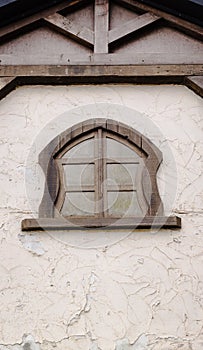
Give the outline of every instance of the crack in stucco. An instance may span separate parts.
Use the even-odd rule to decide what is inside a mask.
[[[91,272],[91,274],[88,279],[88,283],[87,292],[85,290],[85,286],[83,286],[83,288],[85,296],[85,302],[84,304],[79,311],[76,312],[69,320],[67,324],[67,331],[68,333],[68,328],[74,324],[74,323],[79,321],[80,317],[85,313],[89,312],[91,309],[91,294],[95,292],[95,283],[97,280],[98,279],[94,272]]]

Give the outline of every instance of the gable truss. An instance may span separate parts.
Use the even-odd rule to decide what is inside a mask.
[[[141,1],[131,0],[113,0],[112,2],[135,13],[135,18],[128,20],[121,25],[111,28],[109,21],[109,13],[111,9],[111,0],[94,0],[94,28],[87,28],[80,24],[80,20],[71,20],[66,17],[66,13],[71,13],[76,6],[82,9],[91,2],[85,0],[66,0],[55,6],[17,22],[0,30],[1,43],[33,28],[37,28],[44,23],[49,27],[91,49],[93,53],[72,57],[64,64],[47,63],[42,65],[33,63],[29,64],[24,63],[16,65],[14,57],[10,63],[0,64],[0,99],[4,97],[17,86],[27,84],[54,84],[111,83],[163,84],[182,84],[188,87],[201,96],[203,96],[203,68],[201,55],[196,53],[195,62],[189,57],[174,54],[172,51],[168,58],[166,54],[146,53],[143,60],[143,54],[138,52],[132,58],[129,54],[110,53],[111,46],[120,41],[127,42],[128,37],[144,32],[149,28],[160,23],[164,23],[198,39],[203,39],[203,28],[143,4]]]
[[[70,22],[67,18],[57,13],[54,14],[47,17],[43,18],[45,22],[46,23],[54,29],[55,29],[63,34],[71,37],[82,44],[89,46],[93,48],[94,44],[94,32],[88,28],[81,26],[78,22],[76,26],[75,24]]]
[[[95,0],[94,9],[94,31],[81,25],[78,20],[76,24],[58,12],[66,9],[70,9],[77,4],[84,6],[86,5],[86,1],[82,0],[73,0],[68,3],[65,1],[60,4],[49,9],[18,22],[11,26],[6,27],[0,30],[0,36],[1,40],[9,39],[11,36],[19,33],[33,24],[44,23],[53,29],[92,49],[96,53],[100,53],[105,54],[109,53],[109,47],[111,44],[125,39],[129,36],[138,32],[141,32],[154,23],[162,20],[169,25],[175,27],[184,32],[198,39],[203,40],[203,29],[197,25],[189,23],[183,20],[155,9],[140,2],[133,0],[114,0],[116,3],[133,11],[142,11],[142,14],[113,29],[109,29],[109,6],[110,0]]]

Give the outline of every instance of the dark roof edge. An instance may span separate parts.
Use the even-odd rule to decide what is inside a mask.
[[[13,0],[3,1],[3,3],[1,6],[1,0],[0,1],[0,27],[3,27],[10,24],[20,20],[37,13],[43,10],[45,10],[64,1],[65,0],[31,0],[27,1],[23,0]],[[67,0],[67,6],[68,4],[71,0]]]
[[[22,0],[0,0],[0,27],[2,27],[10,24],[41,11],[47,9],[64,1],[65,0],[28,0],[30,1]],[[203,0],[184,0],[145,0],[138,0],[139,2],[153,7],[195,24],[203,27],[203,19],[202,15],[203,11]],[[67,5],[73,1],[67,0]]]
[[[203,15],[202,17],[203,9],[203,0],[200,0],[202,4],[195,2],[197,1],[189,0],[180,0],[176,1],[168,0],[140,0],[138,1],[142,3],[153,7],[173,15],[200,26],[203,26]]]

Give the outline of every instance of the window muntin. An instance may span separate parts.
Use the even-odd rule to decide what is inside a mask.
[[[61,184],[59,194],[55,204],[55,216],[74,217],[107,217],[138,216],[142,216],[146,215],[147,209],[147,204],[143,196],[140,179],[146,155],[136,147],[123,138],[99,128],[85,138],[80,138],[74,143],[65,148],[55,159],[59,170]]]

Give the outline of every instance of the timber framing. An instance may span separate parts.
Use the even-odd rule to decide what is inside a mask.
[[[94,44],[94,33],[90,29],[83,26],[74,26],[74,24],[70,23],[67,18],[59,14],[56,13],[54,14],[44,18],[44,20],[47,24],[60,32],[65,35],[69,36],[75,40],[85,45],[89,46],[93,48]]]
[[[47,77],[57,76],[72,77],[97,77],[108,76],[131,77],[138,77],[161,76],[188,76],[203,75],[203,64],[187,65],[176,64],[172,65],[163,64],[163,65],[121,65],[97,65],[92,64],[92,65],[23,65],[17,66],[13,65],[5,66],[0,66],[0,77],[34,77],[38,76]]]
[[[135,11],[138,9],[148,12],[149,12],[165,20],[167,24],[182,31],[183,32],[196,38],[197,39],[203,40],[203,28],[200,26],[176,17],[175,16],[162,11],[154,8],[148,5],[146,5],[139,1],[133,0],[114,0],[118,3],[132,10],[134,9]]]
[[[116,28],[109,31],[109,43],[112,43],[131,34],[136,32],[141,29],[144,28],[149,25],[160,20],[160,17],[157,16],[150,13],[145,13],[137,18],[137,19],[130,20],[122,25]]]
[[[175,216],[165,217],[163,211],[163,206],[158,191],[156,180],[156,174],[162,159],[162,155],[158,148],[154,145],[145,137],[135,130],[123,124],[110,119],[97,118],[85,121],[73,126],[56,137],[51,141],[39,155],[39,162],[44,172],[46,179],[44,193],[39,209],[39,219],[33,219],[31,218],[22,220],[22,231],[37,230],[77,230],[82,228],[87,229],[138,229],[161,228],[181,228],[181,219]],[[100,211],[91,217],[63,216],[60,212],[65,199],[64,195],[65,187],[63,182],[63,178],[61,164],[79,164],[83,161],[83,164],[90,163],[90,158],[82,159],[78,158],[72,163],[73,159],[71,161],[62,157],[73,144],[76,145],[96,132],[101,138],[101,143],[104,139],[100,130],[112,132],[112,137],[121,137],[116,135],[122,135],[122,142],[136,146],[137,152],[143,157],[146,168],[150,177],[151,188],[148,184],[149,179],[146,178],[146,173],[142,173],[142,177],[137,185],[137,195],[139,195],[139,202],[142,208],[142,201],[147,198],[148,208],[146,213],[141,217],[114,217],[106,212],[105,207],[101,206]],[[97,161],[92,159],[91,163],[95,161],[95,168],[96,173],[100,174],[99,168],[103,166],[103,162],[96,165]],[[80,190],[77,186],[73,189],[69,188],[68,194],[72,191],[80,192],[86,189],[81,187]],[[96,190],[98,179],[92,189]],[[57,209],[57,217],[55,217],[55,210]],[[104,180],[101,176],[101,184]],[[140,194],[144,191],[144,197]],[[129,191],[133,190],[130,185]],[[57,171],[59,165],[61,170]],[[96,196],[97,200],[101,197]],[[124,191],[128,190],[125,187]],[[110,160],[114,163],[116,161]],[[125,161],[129,162],[129,159]]]
[[[121,25],[111,28],[109,12],[110,11],[109,0],[94,0],[94,28],[90,29],[79,21],[73,22],[64,16],[78,7],[82,8],[89,3],[85,0],[74,0],[70,1],[62,1],[58,4],[42,11],[31,15],[0,29],[0,38],[2,43],[28,32],[45,24],[50,28],[66,37],[68,37],[90,49],[90,53],[85,53],[78,57],[72,54],[67,58],[67,64],[49,64],[49,56],[44,64],[15,64],[16,57],[12,55],[7,58],[6,64],[0,64],[0,100],[20,85],[60,85],[83,84],[165,84],[179,84],[187,87],[202,97],[203,93],[203,64],[201,54],[196,53],[194,59],[192,54],[188,55],[177,55],[177,53],[149,53],[143,54],[136,52],[131,56],[126,52],[125,54],[111,53],[111,49],[119,43],[123,43],[134,36],[139,36],[152,28],[163,24],[176,29],[198,40],[203,40],[203,29],[199,26],[147,5],[141,1],[131,0],[113,0],[122,7],[129,9],[137,14],[134,19],[130,19]],[[54,230],[85,229],[121,229],[125,228],[132,229],[146,229],[158,227],[173,229],[181,227],[181,219],[175,216],[165,218],[161,212],[159,216],[154,216],[126,218],[105,218],[100,219],[94,218],[82,221],[81,218],[61,219],[40,216],[40,219],[26,219],[22,221],[22,230]],[[32,61],[28,55],[28,63]]]
[[[97,84],[148,84],[152,85],[161,84],[176,84],[183,85],[187,87],[198,95],[203,97],[203,75],[194,75],[194,71],[191,69],[191,75],[178,74],[164,75],[133,75],[128,76],[124,75],[87,75],[74,75],[70,76],[66,75],[42,74],[38,75],[22,75],[16,76],[10,75],[8,70],[5,75],[1,74],[0,77],[0,100],[7,96],[10,92],[16,89],[17,87],[27,85],[54,85]]]
[[[128,53],[124,54],[111,53],[111,48],[119,43],[123,43],[133,36],[138,36],[154,26],[162,24],[172,27],[198,40],[203,40],[203,31],[202,27],[147,5],[141,1],[131,0],[113,0],[117,4],[138,14],[134,20],[130,19],[123,24],[114,28],[110,28],[109,5],[109,0],[94,0],[94,28],[90,29],[79,21],[73,22],[66,18],[66,14],[77,8],[82,8],[89,3],[85,0],[64,1],[15,22],[0,29],[0,37],[2,44],[32,29],[45,24],[55,31],[68,37],[90,49],[90,53],[68,57],[67,64],[49,64],[49,56],[45,64],[15,64],[16,57],[12,55],[7,59],[6,64],[0,64],[0,100],[20,85],[60,85],[83,84],[165,84],[179,84],[187,87],[202,97],[203,93],[203,64],[201,55],[196,52],[194,60],[192,55],[181,55],[171,52],[169,58],[166,53],[149,53],[143,55],[136,51],[132,58]],[[165,217],[163,213],[159,213],[159,215],[127,218],[92,218],[84,221],[79,218],[62,218],[46,217],[42,216],[38,219],[30,218],[22,221],[22,230],[51,230],[88,229],[121,229],[125,228],[132,229],[167,228],[165,229],[181,228],[181,219],[175,216]]]
[[[125,40],[126,36],[146,28],[148,26],[155,22],[155,21],[164,20],[167,25],[174,27],[191,36],[199,40],[203,40],[203,31],[202,27],[171,15],[135,0],[113,0],[117,3],[134,11],[140,10],[144,12],[144,14],[140,15],[137,19],[128,21],[123,25],[115,29],[109,30],[109,0],[95,0],[94,17],[94,32],[85,27],[84,29],[78,24],[76,26],[71,23],[64,17],[58,13],[64,9],[73,8],[77,5],[81,7],[86,5],[88,1],[80,0],[73,0],[68,2],[66,1],[33,15],[27,17],[11,25],[8,25],[0,29],[0,37],[1,41],[5,41],[22,32],[29,29],[29,27],[36,26],[43,22],[65,35],[68,35],[85,45],[94,46],[94,53],[109,53],[109,44],[121,39]]]
[[[148,229],[152,228],[177,229],[181,228],[181,218],[174,216],[172,217],[149,217],[141,218],[143,217],[129,218],[117,218],[112,219],[108,218],[102,218],[102,220],[94,219],[88,219],[88,224],[85,218],[83,222],[80,218],[78,219],[71,219],[69,220],[65,219],[61,220],[52,218],[28,219],[24,219],[21,225],[22,231],[30,231],[61,230],[75,230],[86,229],[105,229],[109,230],[116,229],[116,230],[121,229]]]

